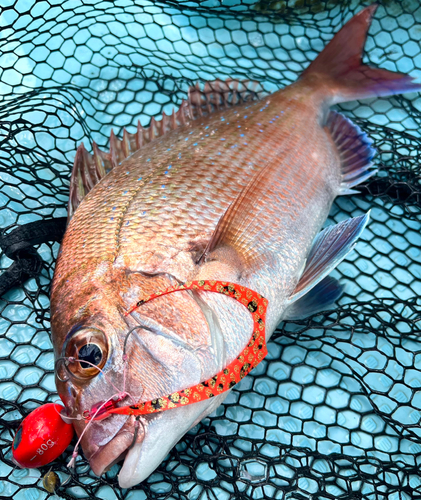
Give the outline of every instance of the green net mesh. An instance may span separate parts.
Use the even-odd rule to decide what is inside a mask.
[[[413,95],[348,103],[340,108],[375,141],[379,173],[362,187],[360,195],[336,199],[328,224],[372,210],[370,222],[355,250],[333,274],[348,286],[338,309],[301,322],[283,322],[269,345],[269,357],[233,390],[224,404],[185,436],[151,477],[131,490],[121,490],[117,483],[118,464],[100,478],[94,476],[82,456],[72,477],[66,468],[70,451],[51,465],[62,483],[55,495],[65,498],[144,499],[235,499],[239,498],[407,500],[421,498],[421,343],[419,337],[421,322],[421,179],[420,96]],[[168,0],[68,1],[0,0],[0,227],[5,229],[4,239],[16,226],[66,215],[69,179],[75,152],[79,143],[106,145],[111,129],[120,137],[124,126],[133,133],[138,119],[144,124],[179,105],[190,84],[218,78],[245,78],[259,81],[268,92],[292,83],[344,22],[368,2],[348,0]],[[56,400],[52,347],[49,332],[49,290],[59,243],[35,245],[42,272],[3,294],[0,304],[0,498],[37,500],[50,496],[40,481],[50,466],[37,470],[17,469],[11,461],[11,440],[23,416],[42,403]],[[421,77],[421,8],[418,0],[384,0],[376,13],[366,46],[367,60],[384,68]],[[0,267],[5,272],[14,262],[2,253]]]

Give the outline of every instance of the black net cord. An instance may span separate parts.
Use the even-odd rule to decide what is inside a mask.
[[[42,260],[33,246],[52,241],[60,242],[64,234],[67,222],[67,218],[58,218],[56,219],[48,219],[37,221],[15,228],[9,233],[3,230],[0,234],[0,247],[3,253],[10,259],[14,260],[11,266],[0,275],[0,297],[12,288],[22,285],[27,279],[36,277],[40,274],[42,267]]]

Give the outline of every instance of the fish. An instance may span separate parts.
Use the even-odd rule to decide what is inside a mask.
[[[372,142],[355,123],[330,107],[342,102],[421,90],[410,76],[364,65],[361,57],[376,4],[357,12],[337,33],[294,84],[264,96],[253,82],[217,81],[194,86],[178,111],[130,134],[124,130],[121,141],[111,132],[109,152],[101,151],[94,142],[91,155],[82,144],[77,150],[70,185],[68,225],[59,252],[51,290],[51,326],[56,364],[56,385],[94,474],[101,475],[116,463],[123,461],[118,477],[121,488],[129,488],[147,479],[185,433],[222,404],[230,390],[194,403],[147,415],[111,414],[99,421],[86,416],[107,404],[117,408],[155,400],[199,384],[220,372],[246,348],[254,326],[249,310],[229,296],[197,290],[184,290],[162,296],[133,308],[142,298],[193,280],[216,280],[249,288],[268,300],[265,334],[268,341],[281,320],[302,318],[334,306],[344,287],[328,274],[351,252],[369,220],[368,213],[323,228],[335,197],[359,192],[354,188],[377,172],[371,164],[375,153]]]

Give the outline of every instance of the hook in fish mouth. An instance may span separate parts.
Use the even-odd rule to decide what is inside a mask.
[[[138,417],[131,416],[126,421],[121,428],[111,440],[106,444],[97,448],[88,458],[91,468],[95,475],[100,476],[112,468],[115,464],[124,460],[130,450],[136,445],[142,443],[145,436],[145,423]]]

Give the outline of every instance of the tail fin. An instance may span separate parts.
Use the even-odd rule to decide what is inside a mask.
[[[376,96],[385,96],[408,92],[421,90],[421,84],[413,83],[413,78],[407,75],[370,67],[362,64],[362,55],[368,31],[373,16],[378,5],[371,5],[358,13],[339,31],[319,55],[302,74],[301,78],[307,78],[314,75],[324,79],[333,89],[333,102],[336,103]]]

